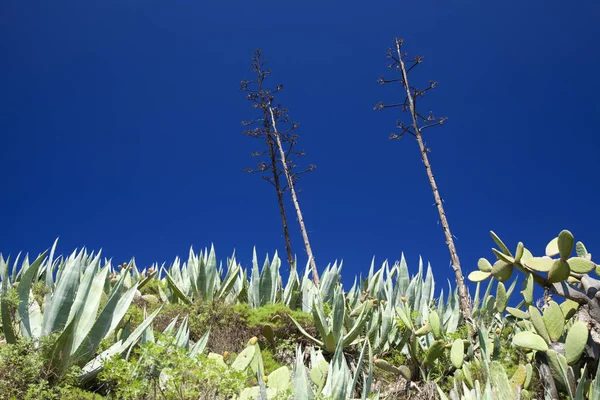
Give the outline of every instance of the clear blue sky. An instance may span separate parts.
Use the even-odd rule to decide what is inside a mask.
[[[302,2],[102,1],[27,2],[7,0],[0,3],[0,183],[0,250],[5,256],[22,250],[37,254],[59,237],[60,254],[84,245],[120,262],[134,256],[141,265],[187,255],[190,244],[199,249],[214,243],[221,260],[236,249],[239,261],[248,266],[254,245],[262,258],[276,249],[286,256],[276,201],[271,185],[242,171],[256,164],[250,153],[261,148],[258,142],[243,135],[241,121],[258,116],[238,88],[240,80],[253,78],[249,65],[252,51],[259,46],[270,61],[272,85],[285,84],[279,100],[289,108],[292,119],[300,122],[301,146],[308,152],[303,162],[316,164],[318,169],[302,178],[300,200],[319,267],[343,258],[345,284],[350,284],[355,274],[366,272],[372,259],[395,261],[403,251],[414,273],[419,255],[432,264],[439,285],[451,276],[448,252],[415,140],[388,141],[399,115],[398,109],[375,112],[372,107],[380,100],[397,101],[401,98],[400,86],[380,86],[376,81],[381,74],[392,76],[386,66],[386,51],[395,36],[405,38],[405,51],[426,57],[411,83],[424,85],[431,79],[441,82],[428,96],[423,111],[450,118],[444,126],[426,132],[431,160],[465,272],[472,270],[480,256],[492,258],[489,230],[494,230],[513,248],[520,239],[537,254],[562,229],[569,229],[594,252],[600,252],[600,170],[598,166],[600,111],[600,46],[600,4],[596,1],[464,1]],[[289,206],[294,249],[303,265],[307,260],[293,212]]]

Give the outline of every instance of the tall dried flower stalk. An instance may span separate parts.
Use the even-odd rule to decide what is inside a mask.
[[[264,68],[268,60],[261,60],[262,53],[259,48],[253,53],[251,66],[257,77],[255,81],[241,80],[241,90],[248,92],[247,99],[253,102],[253,107],[262,109],[262,118],[243,122],[243,126],[259,125],[253,129],[244,130],[244,134],[264,141],[266,145],[266,150],[252,153],[252,156],[261,157],[266,154],[266,161],[260,161],[256,169],[246,169],[245,171],[250,173],[259,172],[267,172],[261,177],[274,186],[277,196],[280,214],[282,222],[288,262],[294,268],[294,261],[283,196],[286,191],[290,190],[298,218],[312,270],[313,280],[318,285],[319,278],[304,222],[299,206],[295,184],[299,181],[299,176],[316,168],[312,163],[306,170],[297,171],[296,166],[292,161],[292,156],[299,157],[305,156],[305,152],[294,150],[299,136],[295,131],[300,124],[292,122],[290,127],[283,131],[277,131],[277,122],[286,123],[290,122],[286,109],[279,106],[273,108],[274,95],[283,89],[283,85],[277,85],[274,90],[266,89],[263,83],[272,70]],[[257,84],[255,90],[249,87],[253,84]],[[284,175],[284,183],[281,179],[282,174]]]
[[[394,82],[401,83],[406,94],[403,103],[385,105],[382,101],[374,107],[376,110],[393,107],[400,107],[403,112],[408,112],[411,116],[411,121],[408,125],[401,121],[396,122],[401,133],[393,133],[389,139],[400,139],[407,133],[415,137],[417,141],[435,201],[446,240],[457,285],[460,302],[460,307],[465,320],[471,321],[472,312],[467,288],[465,284],[460,262],[438,188],[432,170],[428,155],[430,151],[424,143],[422,135],[424,130],[443,124],[446,118],[437,118],[430,112],[426,117],[417,111],[416,103],[418,99],[423,97],[428,91],[436,87],[437,82],[430,81],[429,86],[422,90],[410,85],[408,79],[408,74],[414,67],[423,62],[423,57],[416,57],[411,60],[406,60],[407,54],[402,52],[403,40],[395,38],[395,48],[390,48],[387,57],[392,60],[388,67],[396,69],[401,74],[400,78],[389,80],[380,77],[378,82],[382,84]]]

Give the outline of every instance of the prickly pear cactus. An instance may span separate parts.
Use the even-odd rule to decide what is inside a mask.
[[[514,346],[526,352],[528,358],[546,366],[555,382],[545,382],[554,388],[552,395],[557,395],[559,389],[574,397],[579,383],[588,386],[597,369],[598,361],[590,358],[600,353],[600,282],[597,278],[600,274],[600,266],[595,264],[583,243],[576,242],[571,232],[564,230],[548,243],[542,256],[535,256],[519,241],[514,255],[499,237],[492,231],[491,236],[498,248],[491,249],[496,259],[493,263],[482,257],[477,264],[478,269],[469,274],[469,279],[474,282],[482,282],[490,278],[498,282],[495,300],[496,312],[508,312],[508,316],[515,324],[515,333],[512,340]],[[524,299],[515,307],[510,307],[505,284],[512,276],[515,270],[524,274],[521,293]],[[543,288],[549,296],[544,298],[544,307],[534,304],[534,283]],[[587,376],[581,376],[577,383],[575,377],[580,375],[585,364]],[[490,297],[488,288],[485,301]]]

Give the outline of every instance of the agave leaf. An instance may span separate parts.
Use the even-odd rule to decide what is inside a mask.
[[[340,340],[343,334],[343,326],[345,313],[344,300],[343,295],[340,290],[339,285],[335,291],[333,302],[333,307],[331,316],[332,320],[332,331],[334,338],[336,342]]]
[[[6,263],[0,255],[0,272],[2,281],[0,293],[0,310],[2,322],[2,327],[5,338],[8,344],[16,344],[16,339],[12,323],[10,311],[9,306],[5,300],[4,301],[5,294],[8,289],[10,281],[8,275],[8,266],[11,258],[7,258]]]
[[[324,342],[321,341],[315,338],[308,333],[291,315],[290,318],[292,321],[296,326],[301,333],[310,341],[320,347],[324,347]]]
[[[365,325],[368,320],[371,313],[372,308],[366,307],[361,313],[357,321],[354,325],[343,338],[343,346],[345,347],[350,345],[358,336],[362,331]]]
[[[74,344],[75,348],[78,348],[91,329],[95,321],[103,292],[103,288],[102,284],[106,278],[108,271],[108,267],[104,267],[102,270],[98,271],[89,287],[88,292],[79,317],[76,321]]]
[[[32,330],[29,313],[28,314],[29,305],[30,291],[33,281],[37,275],[38,270],[45,257],[47,252],[45,252],[39,256],[23,275],[18,285],[17,292],[20,300],[18,308],[22,326],[23,326],[23,333],[25,337],[32,337]]]
[[[50,290],[54,285],[53,276],[52,276],[54,268],[53,260],[56,247],[57,245],[58,237],[54,242],[52,247],[48,258],[46,262],[45,284],[47,291],[45,295],[44,304],[44,310],[46,310],[51,301],[52,297],[52,291]]]
[[[127,311],[137,289],[137,285],[132,286],[125,294],[121,295],[121,289],[124,283],[122,279],[116,283],[112,290],[107,301],[99,315],[79,345],[74,351],[74,361],[80,365],[89,359],[89,357],[95,353],[102,339],[110,334],[121,320]]]
[[[75,297],[79,283],[80,273],[81,254],[75,258],[70,259],[65,262],[63,271],[57,282],[56,288],[53,294],[51,303],[44,309],[43,326],[42,336],[46,336],[53,332],[59,331],[65,328]]]
[[[295,361],[293,378],[294,380],[294,384],[295,400],[314,400],[314,394],[307,376],[307,372],[303,360],[303,352],[298,344],[296,351],[296,357]]]
[[[207,345],[210,333],[210,328],[208,328],[208,329],[205,333],[192,347],[190,351],[189,356],[193,358],[194,357],[198,354],[199,354],[203,353]]]
[[[192,303],[190,299],[185,295],[183,291],[177,284],[174,279],[169,272],[166,272],[165,277],[166,275],[167,282],[170,288],[176,296],[186,304],[190,304]]]
[[[221,286],[218,292],[217,297],[219,299],[223,299],[227,296],[236,280],[241,267],[240,265],[236,265],[234,260],[232,264],[233,265],[228,271],[224,282]]]
[[[362,371],[365,355],[367,348],[368,345],[370,349],[370,341],[367,339],[364,344],[358,359],[359,360],[356,366],[353,379],[349,389],[349,393],[354,393],[354,391],[358,382],[358,379]]]

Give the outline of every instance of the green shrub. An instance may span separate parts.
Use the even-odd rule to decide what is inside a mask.
[[[105,384],[108,398],[116,398],[125,400],[184,399],[226,399],[235,394],[239,393],[246,384],[246,374],[223,366],[214,360],[204,355],[199,355],[194,358],[190,358],[184,349],[170,345],[169,339],[158,335],[164,342],[159,344],[150,342],[143,344],[135,351],[130,360],[125,360],[118,357],[108,360],[99,376],[100,381]]]
[[[0,392],[3,399],[46,399],[51,400],[70,399],[93,399],[98,397],[93,394],[79,395],[82,391],[76,387],[80,369],[76,367],[70,368],[66,375],[59,379],[51,374],[49,366],[53,343],[56,338],[54,334],[42,339],[37,347],[30,339],[19,339],[16,344],[7,344],[0,346]]]

